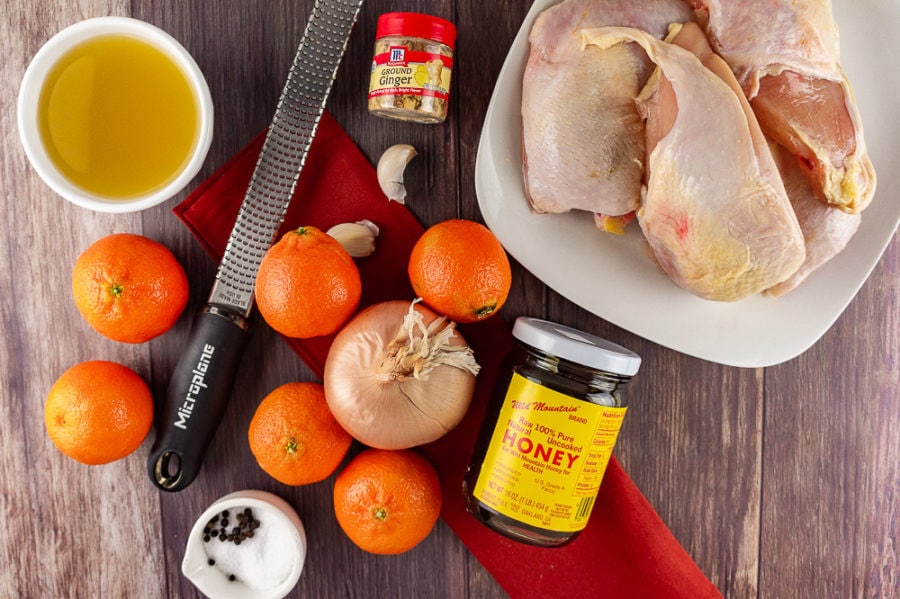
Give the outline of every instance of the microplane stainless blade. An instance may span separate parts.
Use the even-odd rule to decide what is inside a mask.
[[[255,280],[260,263],[276,236],[284,218],[362,4],[364,0],[317,0],[308,21],[234,226],[227,243],[207,304],[196,317],[189,342],[174,370],[164,399],[156,418],[156,437],[148,461],[148,472],[154,484],[164,491],[178,491],[189,485],[199,472],[207,448],[215,433],[231,393],[233,380],[247,341],[248,318],[253,309]]]

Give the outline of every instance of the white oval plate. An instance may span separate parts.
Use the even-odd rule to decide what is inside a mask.
[[[900,20],[900,1],[833,0],[833,9],[840,28],[843,66],[852,84],[863,119],[869,153],[880,178],[874,200],[864,213],[860,229],[843,252],[811,275],[803,285],[779,299],[761,295],[730,303],[713,302],[696,297],[676,286],[655,264],[635,222],[624,236],[604,234],[595,229],[591,215],[585,212],[556,215],[532,213],[525,196],[521,166],[521,80],[528,52],[528,33],[537,14],[559,0],[536,0],[516,37],[497,80],[480,138],[475,171],[476,192],[483,217],[511,256],[556,292],[595,315],[656,343],[705,360],[741,367],[767,367],[796,357],[816,342],[832,325],[859,290],[882,255],[900,220],[900,185],[893,173],[900,171],[900,119],[900,71],[891,62],[899,47],[893,28]]]

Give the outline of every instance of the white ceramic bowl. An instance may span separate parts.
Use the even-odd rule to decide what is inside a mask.
[[[124,17],[99,17],[79,22],[59,32],[43,45],[33,58],[24,75],[19,93],[17,121],[21,140],[28,158],[36,171],[46,184],[62,197],[79,206],[101,212],[131,212],[146,209],[167,200],[182,190],[200,169],[206,156],[212,139],[213,121],[213,106],[208,86],[201,71],[187,50],[165,31],[140,20]],[[123,34],[145,41],[163,52],[177,64],[185,74],[198,102],[200,126],[193,153],[180,173],[166,186],[143,195],[125,199],[111,199],[87,192],[69,181],[54,165],[44,147],[39,130],[38,115],[39,98],[45,80],[55,63],[70,49],[94,37],[111,34]]]
[[[301,521],[293,508],[285,501],[274,494],[255,490],[247,490],[229,494],[216,501],[198,518],[189,535],[182,564],[182,572],[203,594],[212,599],[280,599],[286,596],[295,586],[302,572],[307,550],[305,530]],[[215,516],[226,510],[236,509],[250,507],[256,518],[263,522],[263,526],[271,526],[279,529],[281,536],[288,539],[284,547],[279,547],[280,556],[292,555],[291,567],[284,580],[267,589],[253,589],[238,580],[232,581],[218,566],[209,564],[209,558],[203,538],[205,525]],[[209,543],[219,543],[213,538]]]

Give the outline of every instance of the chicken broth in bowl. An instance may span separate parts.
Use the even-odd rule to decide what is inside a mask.
[[[90,193],[114,199],[126,199],[152,192],[165,186],[185,167],[198,140],[199,108],[186,75],[168,56],[150,44],[127,35],[104,35],[78,45],[63,56],[50,71],[40,97],[38,109],[39,129],[42,142],[56,168],[75,185]]]
[[[196,63],[184,48],[165,32],[136,18],[102,17],[79,22],[54,35],[36,54],[24,76],[19,95],[18,120],[20,136],[27,155],[38,174],[55,192],[77,205],[104,212],[125,212],[149,208],[177,194],[199,171],[211,143],[213,110],[208,87]]]

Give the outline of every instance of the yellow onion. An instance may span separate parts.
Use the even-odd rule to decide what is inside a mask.
[[[454,428],[462,419],[471,402],[478,367],[471,349],[450,321],[417,302],[391,301],[376,304],[363,311],[344,327],[334,340],[325,364],[324,381],[326,400],[337,421],[355,438],[368,446],[383,449],[404,449],[434,441]]]

